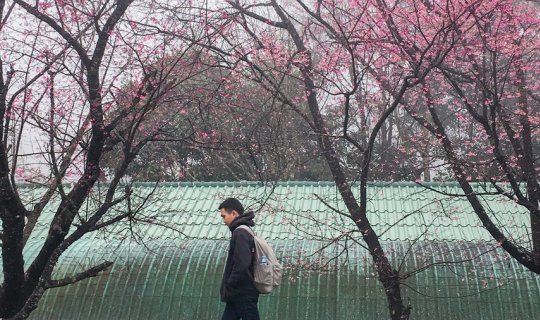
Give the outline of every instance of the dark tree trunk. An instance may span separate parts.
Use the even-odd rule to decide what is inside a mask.
[[[0,291],[0,318],[8,318],[14,315],[21,307],[24,302],[21,298],[23,290],[24,276],[24,261],[22,252],[23,248],[22,244],[24,223],[24,213],[20,211],[11,212],[2,207],[2,214],[4,217],[2,221],[2,264],[4,276],[4,281]]]

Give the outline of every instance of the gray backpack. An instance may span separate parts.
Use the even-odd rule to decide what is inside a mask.
[[[247,226],[243,225],[237,227],[245,229],[254,237],[256,261],[254,268],[254,278],[255,286],[261,295],[271,293],[275,286],[280,285],[283,271],[281,265],[277,259],[271,246],[263,239],[259,237]]]

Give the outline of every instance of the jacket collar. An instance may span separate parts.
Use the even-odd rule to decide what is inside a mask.
[[[238,226],[242,225],[246,225],[250,227],[254,226],[255,224],[253,220],[254,218],[254,212],[250,211],[249,211],[233,220],[229,226],[229,228],[231,232],[235,230]]]

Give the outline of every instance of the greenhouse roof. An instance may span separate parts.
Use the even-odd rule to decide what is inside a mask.
[[[105,260],[114,261],[112,268],[104,274],[67,287],[48,290],[31,318],[44,319],[218,319],[223,307],[219,300],[218,290],[230,232],[223,223],[217,208],[224,198],[234,196],[256,211],[256,232],[270,241],[286,268],[284,283],[274,294],[261,298],[261,313],[264,319],[387,319],[386,299],[371,264],[369,253],[355,242],[344,238],[327,246],[334,238],[356,229],[351,220],[343,215],[346,211],[334,184],[326,182],[285,182],[270,186],[249,182],[201,182],[193,183],[135,184],[131,208],[144,207],[138,215],[151,223],[131,225],[123,222],[105,231],[92,233],[70,247],[62,256],[55,271],[55,279],[72,275]],[[406,300],[412,304],[413,319],[530,319],[540,314],[540,283],[537,275],[532,274],[502,252],[482,226],[456,184],[430,184],[428,189],[414,183],[375,183],[368,187],[368,218],[379,235],[393,265],[404,273],[435,265],[404,280],[403,293]],[[500,224],[508,235],[518,241],[527,237],[528,215],[508,199],[487,195],[481,197],[494,220]],[[26,262],[36,255],[48,229],[46,218],[54,212],[46,210],[25,250]],[[80,220],[91,212],[97,202],[89,201],[80,213]],[[22,188],[27,199],[37,198],[40,189]],[[487,192],[482,185],[474,185],[479,192]],[[352,233],[353,237],[361,241],[359,234]],[[124,211],[126,207],[116,207],[116,211]],[[358,187],[353,185],[353,191],[358,195]],[[92,198],[100,198],[97,190]]]
[[[239,198],[246,206],[256,210],[256,232],[268,239],[283,240],[300,240],[317,238],[330,239],[355,228],[352,220],[336,212],[348,213],[334,184],[329,182],[284,182],[269,186],[263,186],[259,183],[247,182],[197,182],[193,183],[164,183],[157,186],[151,183],[135,184],[131,207],[145,203],[141,215],[155,224],[144,224],[134,227],[147,240],[179,239],[227,239],[229,235],[218,212],[217,208],[222,200],[231,196]],[[382,241],[434,240],[439,241],[491,241],[491,237],[481,224],[457,184],[430,184],[429,189],[414,183],[379,183],[370,185],[368,189],[368,218]],[[523,227],[529,225],[528,214],[515,203],[499,196],[484,195],[481,197],[493,219],[501,226],[508,236],[518,240],[528,236]],[[94,233],[90,238],[128,237],[126,224],[120,223],[106,233]],[[48,227],[45,221],[50,221],[45,214],[32,238],[41,240],[47,235]],[[81,210],[81,217],[92,211],[93,206],[91,202]],[[478,192],[486,193],[485,186],[476,184]],[[27,189],[27,196],[40,191]],[[352,186],[353,191],[358,195],[359,187]],[[119,212],[126,207],[118,207]]]

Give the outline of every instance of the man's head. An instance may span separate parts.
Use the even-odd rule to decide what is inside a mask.
[[[225,224],[230,225],[234,219],[244,214],[244,208],[240,202],[240,201],[235,198],[228,198],[222,202],[219,207],[220,212],[221,216],[224,220]]]

